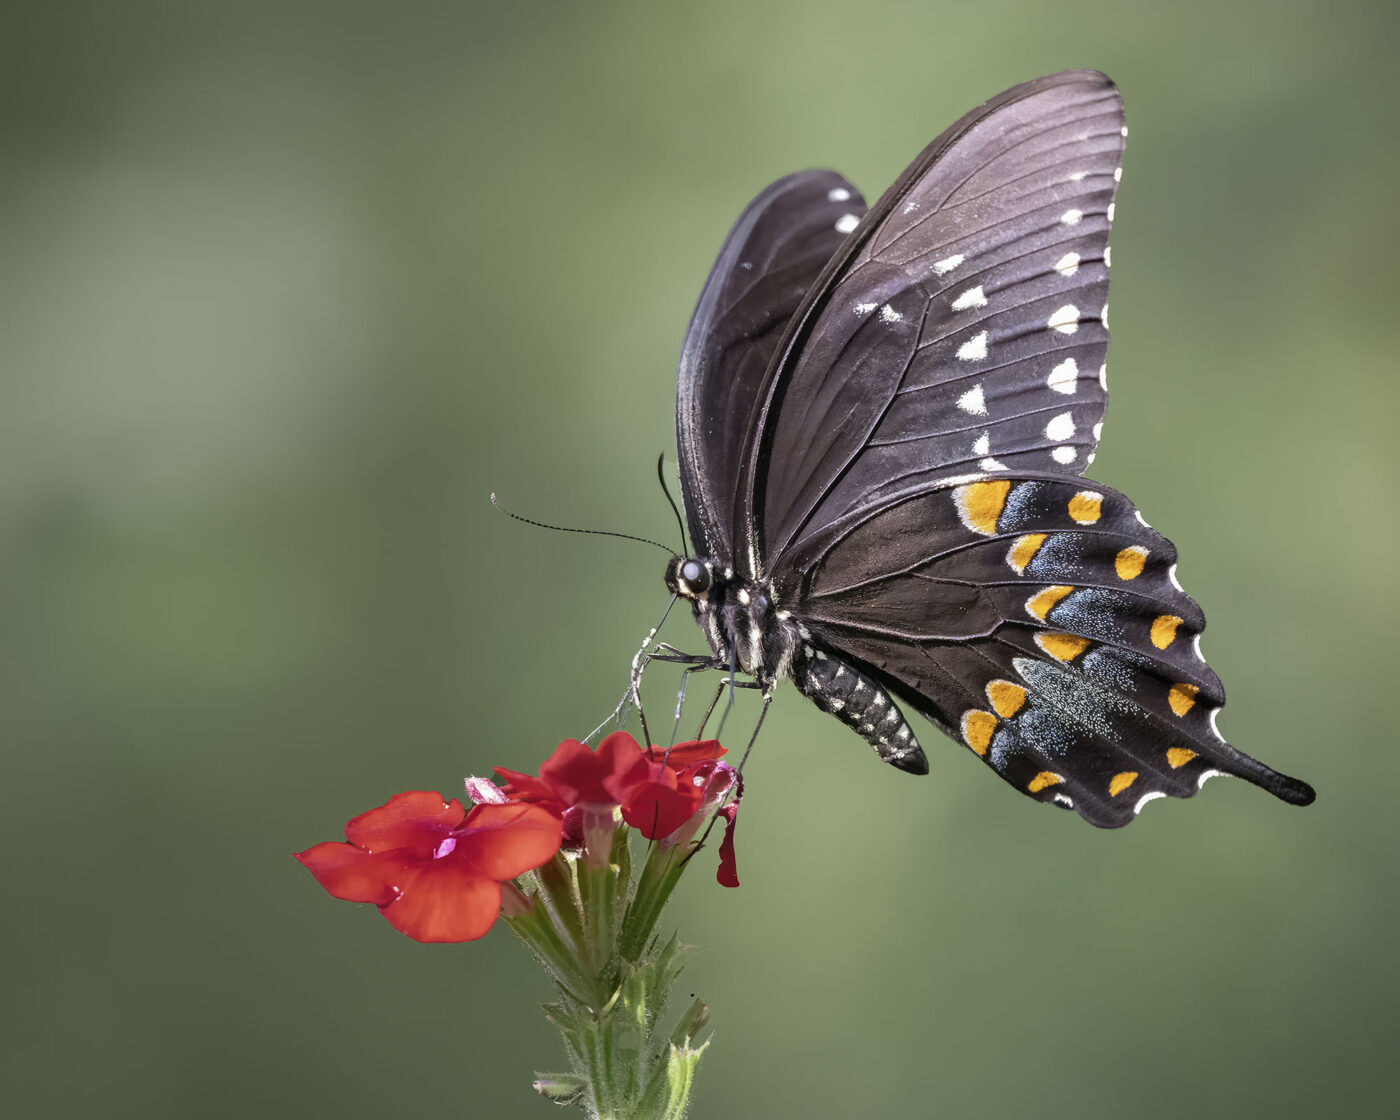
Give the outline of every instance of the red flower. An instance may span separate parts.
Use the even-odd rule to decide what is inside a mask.
[[[632,827],[637,829],[649,840],[671,836],[695,814],[703,800],[703,792],[692,782],[682,782],[679,774],[668,765],[654,764],[654,776],[636,792],[622,810],[623,819]]]
[[[560,847],[560,820],[547,809],[527,804],[478,805],[468,813],[456,799],[446,802],[435,792],[413,791],[396,795],[388,803],[352,819],[346,826],[347,843],[325,842],[295,856],[333,896],[348,901],[374,903],[394,927],[419,942],[457,942],[479,939],[492,927],[501,909],[503,883],[548,861]]]
[[[596,752],[576,740],[565,740],[541,766],[538,776],[497,767],[495,771],[504,784],[500,790],[512,801],[542,805],[563,818],[564,847],[584,847],[595,864],[602,864],[610,853],[615,810],[620,808],[624,821],[651,840],[662,840],[673,845],[688,842],[733,789],[737,797],[741,787],[735,769],[718,761],[727,751],[715,740],[692,741],[644,751],[630,734],[616,731],[601,742]],[[727,824],[721,850],[720,881],[725,885],[738,886],[734,865],[733,831],[736,808],[725,808]],[[474,790],[472,799],[485,804],[490,791]]]

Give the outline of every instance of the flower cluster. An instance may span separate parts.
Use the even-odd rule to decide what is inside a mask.
[[[738,886],[732,831],[743,784],[717,741],[699,741],[646,750],[620,731],[605,738],[596,750],[566,739],[533,774],[497,769],[500,784],[480,777],[466,781],[472,808],[427,791],[406,792],[349,822],[344,843],[321,843],[296,856],[335,898],[375,904],[396,929],[421,942],[450,942],[480,939],[501,917],[551,975],[559,998],[545,1009],[560,1033],[572,1071],[537,1075],[534,1089],[557,1103],[584,1105],[593,1117],[673,1120],[683,1115],[707,1040],[708,1008],[697,998],[668,1032],[663,1025],[670,995],[689,951],[677,938],[657,934],[660,915],[691,857],[708,836],[707,820],[726,819],[718,879],[725,886]],[[648,840],[646,858],[634,876],[629,841],[635,832]]]
[[[561,848],[579,853],[587,867],[604,867],[613,859],[618,818],[664,850],[683,849],[688,857],[698,832],[717,811],[726,819],[717,879],[724,886],[738,887],[733,836],[741,780],[734,769],[720,760],[726,752],[716,740],[697,741],[644,751],[628,733],[617,732],[605,738],[595,751],[577,740],[565,740],[542,764],[537,775],[496,768],[501,784],[474,777],[465,783],[473,808],[426,791],[406,792],[348,822],[345,843],[319,843],[296,857],[334,898],[375,904],[394,927],[419,942],[458,942],[484,937],[504,907],[508,916],[528,909],[530,901],[513,880],[548,863]]]

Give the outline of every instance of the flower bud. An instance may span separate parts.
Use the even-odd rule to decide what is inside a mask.
[[[472,776],[465,779],[465,790],[470,799],[476,804],[504,804],[509,800],[505,793],[493,782],[488,779]]]
[[[540,1077],[533,1082],[533,1088],[543,1096],[557,1104],[564,1105],[574,1104],[583,1096],[587,1089],[587,1082],[584,1078],[568,1074],[548,1074]]]

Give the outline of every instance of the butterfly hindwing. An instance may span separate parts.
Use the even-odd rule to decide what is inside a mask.
[[[1224,689],[1199,652],[1204,614],[1176,582],[1174,546],[1145,523],[1125,496],[1085,479],[987,476],[930,487],[829,531],[785,590],[818,641],[842,652],[959,739],[1026,795],[1072,807],[1097,826],[1125,825],[1154,796],[1191,797],[1208,771],[1236,774],[1290,800],[1310,799],[1312,791],[1230,747],[1216,729]]]
[[[770,377],[763,423],[750,447],[756,548],[765,572],[781,566],[781,554],[806,532],[918,483],[980,470],[1081,472],[1094,451],[1107,400],[1102,373],[1107,348],[1108,236],[1124,141],[1122,102],[1111,81],[1093,72],[1069,72],[1019,86],[972,113],[935,141],[877,203],[838,254],[794,321]]]
[[[712,557],[732,557],[731,532],[738,467],[745,438],[756,422],[761,382],[791,317],[825,265],[865,211],[864,199],[848,181],[833,171],[815,170],[792,174],[770,185],[753,200],[729,233],[695,309],[680,355],[677,400],[678,451],[687,519],[698,544]]]

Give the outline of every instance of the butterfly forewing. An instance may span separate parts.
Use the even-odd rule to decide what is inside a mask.
[[[1026,84],[993,101],[942,135],[875,206],[795,323],[770,379],[768,409],[753,446],[756,517],[765,571],[781,566],[780,554],[808,530],[921,483],[975,471],[1082,471],[1095,447],[1107,400],[1100,373],[1107,350],[1108,234],[1124,139],[1122,106],[1115,87],[1098,73],[1070,73]]]
[[[678,452],[688,524],[704,554],[729,563],[733,555],[731,535],[739,464],[745,439],[756,424],[763,378],[791,317],[825,265],[865,212],[864,199],[848,181],[833,171],[815,170],[792,174],[770,185],[748,206],[728,236],[699,299],[684,342],[679,363],[677,407]]]

